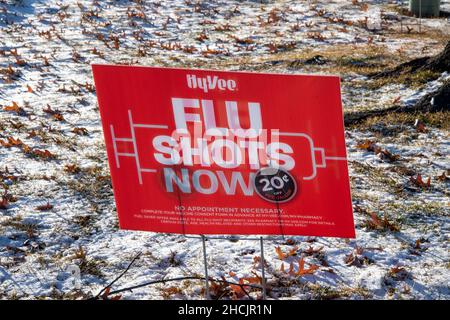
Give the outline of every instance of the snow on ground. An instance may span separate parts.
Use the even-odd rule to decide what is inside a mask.
[[[344,107],[346,111],[385,108],[395,103],[409,104],[448,78],[448,72],[429,82],[426,74],[415,83],[372,83],[365,75],[420,56],[435,54],[442,49],[450,31],[446,18],[423,19],[423,33],[417,33],[416,18],[403,16],[410,29],[400,30],[400,1],[223,1],[199,2],[190,0],[156,1],[22,1],[0,0],[0,181],[5,191],[0,208],[0,298],[80,298],[92,296],[122,272],[137,253],[143,252],[124,276],[113,286],[113,290],[157,279],[203,274],[201,240],[174,235],[121,231],[118,227],[90,63],[108,63],[215,68],[293,73],[336,73],[342,76]],[[448,179],[449,162],[448,115],[442,114],[443,119],[424,118],[425,127],[414,127],[414,119],[390,117],[348,128],[347,141],[357,235],[355,240],[296,237],[265,241],[269,297],[286,299],[320,299],[333,298],[356,299],[446,299],[450,298],[448,247],[449,240]],[[259,242],[233,239],[208,241],[209,276],[231,280],[259,275]],[[191,280],[145,287],[123,293],[123,299],[202,298],[204,293],[201,281]],[[300,255],[310,265],[320,266],[313,274],[298,276],[288,274],[291,261],[295,272]],[[81,269],[79,289],[68,269],[73,264]],[[371,141],[390,154],[370,152]],[[230,288],[216,288],[214,293],[231,297]],[[276,252],[277,247],[291,255],[282,259]],[[255,298],[261,293],[254,289],[250,294]]]

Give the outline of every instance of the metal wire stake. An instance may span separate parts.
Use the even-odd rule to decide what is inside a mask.
[[[203,248],[204,269],[205,271],[205,287],[206,299],[209,300],[211,299],[209,289],[209,280],[207,263],[206,244],[206,237],[203,235],[201,235],[202,242]]]
[[[263,237],[260,237],[260,241],[261,259],[261,263],[262,281],[261,281],[263,292],[263,300],[266,300],[266,288],[265,269],[265,263],[264,252]]]

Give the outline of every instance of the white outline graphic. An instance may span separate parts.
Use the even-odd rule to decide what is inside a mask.
[[[112,138],[114,152],[116,163],[117,168],[120,168],[119,156],[128,157],[134,157],[136,162],[137,172],[139,184],[143,185],[142,178],[142,172],[156,173],[157,171],[156,169],[146,168],[142,168],[140,163],[139,156],[139,152],[137,146],[135,131],[135,128],[161,129],[168,129],[168,126],[164,125],[141,124],[137,124],[133,123],[132,113],[131,110],[128,110],[128,115],[130,127],[131,134],[131,138],[117,138],[115,135],[114,128],[112,124],[110,126],[110,130]],[[134,153],[122,153],[118,152],[117,147],[117,141],[124,142],[132,142]]]
[[[309,176],[303,178],[303,180],[311,180],[315,178],[317,174],[317,168],[326,168],[326,160],[335,161],[346,161],[347,159],[346,157],[330,156],[326,156],[324,148],[320,148],[314,147],[314,143],[312,138],[307,134],[303,133],[289,132],[284,132],[272,131],[272,135],[285,136],[303,137],[308,140],[310,147],[311,156],[312,164],[312,174]],[[321,165],[317,164],[316,160],[315,151],[318,151],[322,154],[321,158],[322,160],[320,164]]]

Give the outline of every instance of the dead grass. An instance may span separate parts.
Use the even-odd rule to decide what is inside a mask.
[[[371,183],[371,188],[376,187],[383,189],[390,193],[398,195],[403,195],[404,191],[403,185],[402,185],[386,174],[386,170],[383,168],[372,167],[366,164],[355,161],[351,161],[350,164],[352,169],[357,173],[364,175]]]
[[[375,90],[380,88],[386,85],[397,84],[403,84],[409,87],[413,88],[418,89],[429,82],[437,79],[441,74],[437,72],[426,70],[414,72],[401,74],[397,76],[388,77],[384,77],[372,80],[373,81],[366,82],[366,88],[371,90]]]
[[[439,216],[448,215],[447,210],[447,205],[444,203],[434,202],[414,203],[410,203],[406,204],[402,201],[396,201],[394,202],[386,203],[380,206],[380,210],[388,212],[406,214],[416,214],[432,216]]]
[[[342,288],[332,288],[328,286],[319,285],[319,284],[308,283],[306,287],[309,292],[313,294],[313,299],[326,300],[330,300],[350,298],[359,297],[365,299],[369,299],[373,296],[367,289],[360,287],[354,288],[348,287]]]
[[[21,216],[17,216],[3,221],[1,224],[4,227],[10,227],[16,230],[24,232],[28,238],[34,238],[38,233],[38,231],[37,224],[33,223],[25,222],[23,221]]]
[[[81,246],[76,250],[75,251],[72,260],[77,264],[80,269],[81,273],[88,274],[99,277],[103,277],[102,267],[104,267],[105,263],[106,262],[96,259],[87,257],[87,253],[84,248]]]

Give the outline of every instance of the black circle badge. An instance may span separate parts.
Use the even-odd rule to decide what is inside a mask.
[[[275,168],[266,167],[258,170],[255,176],[254,182],[254,186],[257,193],[260,197],[267,201],[275,203],[283,203],[288,201],[292,199],[295,195],[297,191],[297,185],[295,180],[293,176],[288,172],[284,170]]]

